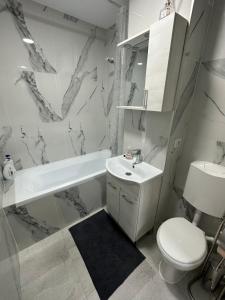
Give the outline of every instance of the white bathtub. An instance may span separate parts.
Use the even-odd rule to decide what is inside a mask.
[[[30,168],[16,172],[15,181],[15,205],[20,206],[43,197],[69,188],[88,181],[95,177],[102,175],[106,172],[106,159],[112,155],[109,149],[88,154],[51,163]]]

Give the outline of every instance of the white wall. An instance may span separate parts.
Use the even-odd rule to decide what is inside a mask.
[[[148,27],[159,19],[160,10],[164,7],[165,0],[129,0],[129,10],[128,33],[128,37],[130,37],[148,28]],[[194,0],[175,0],[175,10],[185,18],[189,21],[192,7]]]
[[[196,89],[192,105],[190,105],[191,113],[191,121],[187,131],[187,136],[183,147],[183,151],[177,164],[176,175],[174,184],[176,190],[183,190],[187,175],[190,163],[196,160],[203,160],[213,162],[225,166],[225,104],[224,100],[225,86],[225,71],[224,66],[225,56],[224,52],[225,44],[224,36],[225,30],[225,21],[224,17],[225,11],[225,4],[224,0],[215,0],[212,18],[207,36],[207,42],[204,48],[202,56],[202,62],[197,82]],[[203,218],[202,226],[209,234],[213,233],[213,226],[216,221],[214,218]],[[176,203],[178,207],[182,207],[175,194],[171,198],[173,205]]]
[[[10,227],[6,216],[2,208],[3,194],[2,173],[0,169],[0,299],[10,299],[17,300],[21,299],[20,277],[20,273],[18,253],[18,249],[16,245],[15,240]]]
[[[146,117],[150,122],[144,123],[139,115],[138,127],[139,125],[139,133],[130,126],[129,132],[126,126],[125,127],[125,142],[129,145],[131,140],[136,140],[136,145],[149,145],[150,152],[152,148],[151,158],[148,162],[160,168],[164,171],[156,222],[156,228],[166,219],[176,214],[186,216],[187,211],[180,197],[182,194],[175,198],[171,196],[172,192],[177,189],[174,186],[174,179],[177,162],[180,158],[181,151],[181,147],[175,148],[174,144],[177,138],[182,138],[183,142],[185,138],[186,129],[190,121],[191,101],[193,97],[196,82],[199,68],[199,62],[203,43],[205,38],[205,34],[211,10],[211,7],[206,0],[191,1],[193,0],[185,1],[175,1],[175,10],[188,20],[190,24],[187,32],[179,79],[177,92],[175,102],[174,113],[169,117],[160,113],[155,120],[150,112]],[[163,7],[164,1],[152,0],[130,0],[128,34],[131,36],[146,29],[150,25],[158,20],[160,11]],[[135,122],[134,116],[138,114],[134,112],[130,123],[134,128]],[[177,214],[175,205],[178,204],[179,208],[182,207]],[[170,133],[165,130],[170,128],[170,124],[172,124],[172,128]],[[125,124],[129,121],[125,116]],[[168,138],[167,144],[165,139]],[[150,135],[146,134],[148,131]]]
[[[118,15],[115,26],[106,31],[100,28],[95,29],[93,25],[74,19],[67,15],[29,0],[20,0],[22,6],[18,6],[18,0],[8,2],[8,9],[3,11],[0,15],[0,26],[1,48],[0,63],[1,67],[0,76],[0,166],[2,157],[7,153],[11,154],[16,163],[17,169],[30,167],[74,156],[109,148],[116,154],[118,143],[117,135],[118,129],[118,111],[115,106],[119,104],[114,100],[118,92],[119,72],[115,66],[120,66],[120,63],[110,64],[104,58],[108,56],[118,58],[115,54],[121,33],[120,29],[123,18],[122,13]],[[104,178],[98,178],[87,183],[18,208],[13,205],[5,209],[19,247],[22,249],[64,227],[105,204],[105,185]],[[32,38],[35,42],[33,47],[29,47],[21,40],[24,36]],[[18,66],[27,66],[25,70]],[[4,2],[0,0],[0,6]]]

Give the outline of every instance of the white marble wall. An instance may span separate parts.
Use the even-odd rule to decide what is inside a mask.
[[[194,1],[194,5],[192,8],[193,1],[174,1],[176,11],[188,19],[190,24],[187,32],[184,51],[175,102],[174,112],[166,114],[160,113],[156,114],[149,112],[143,117],[144,113],[136,112],[127,112],[128,117],[125,120],[124,145],[125,151],[128,146],[142,147],[145,159],[146,153],[150,152],[151,159],[147,160],[155,166],[160,168],[164,171],[156,220],[156,228],[167,218],[176,215],[180,215],[191,216],[192,211],[183,200],[179,200],[182,193],[179,188],[174,185],[174,180],[177,163],[181,156],[182,148],[185,137],[186,130],[191,121],[191,105],[195,89],[201,58],[201,53],[204,46],[205,36],[210,16],[211,10],[210,2],[203,0]],[[129,25],[128,29],[129,35],[135,34],[136,28],[144,30],[148,24],[152,24],[158,19],[160,10],[163,6],[164,1],[160,2],[152,1],[136,1],[130,0]],[[152,17],[146,18],[144,24],[139,24],[139,21],[149,14]],[[181,140],[181,144],[177,147],[174,146],[177,139]],[[175,200],[173,194],[176,194]],[[222,147],[219,145],[220,151]],[[189,148],[186,152],[190,152]]]
[[[129,111],[125,111],[124,132],[124,153],[129,149],[127,148],[136,149],[142,149],[142,156],[143,160],[162,170],[164,169],[167,154],[167,150],[170,130],[170,125],[172,114],[171,112],[161,113],[155,112],[133,111],[127,110]]]
[[[29,0],[0,0],[0,26],[1,48],[0,63],[1,67],[0,76],[0,116],[1,120],[0,149],[1,158],[7,153],[11,154],[16,163],[17,169],[26,168],[107,148],[112,150],[113,154],[117,153],[120,142],[118,136],[120,117],[116,108],[120,101],[118,96],[120,85],[120,67],[121,51],[116,49],[116,44],[125,37],[126,8],[117,4],[118,18],[113,26],[107,30],[102,29]],[[105,204],[105,183],[103,177],[77,187],[19,208],[12,206],[6,209],[6,213],[11,224],[20,250],[84,216]],[[34,45],[27,45],[22,40],[24,36],[34,40]],[[110,64],[104,59],[112,56],[118,63]]]
[[[174,182],[175,190],[183,190],[189,166],[192,161],[197,160],[204,160],[220,164],[225,165],[225,107],[224,98],[225,86],[224,51],[225,43],[224,39],[225,23],[224,15],[225,11],[225,3],[221,0],[215,0],[214,7],[212,11],[211,19],[207,36],[207,40],[202,53],[202,60],[198,77],[194,98],[190,106],[191,114],[191,121],[188,126],[187,133],[183,149],[177,164],[175,181]],[[218,222],[212,218],[204,217],[202,226],[210,233],[213,232],[213,225]],[[183,209],[183,207],[174,193],[171,198],[174,206]]]
[[[0,16],[0,34],[2,41],[0,63],[3,70],[0,75],[1,87],[1,117],[3,125],[12,127],[12,135],[5,149],[12,154],[15,160],[20,159],[24,169],[25,168],[44,163],[90,152],[109,147],[109,138],[106,134],[107,130],[107,118],[111,108],[108,102],[108,96],[106,87],[104,103],[102,97],[102,82],[105,77],[106,64],[104,59],[107,55],[106,40],[106,32],[79,20],[70,19],[62,14],[29,1],[21,1],[25,19],[21,19],[21,14],[17,14],[19,2],[15,1],[5,1],[9,8],[2,12]],[[24,35],[32,37],[35,42],[33,48],[27,46],[21,39]],[[105,115],[105,108],[108,104],[108,111]],[[24,65],[27,69],[20,69]]]
[[[170,138],[170,131],[173,118],[173,112],[165,113],[128,111],[125,112],[124,133],[124,140],[123,151],[126,151],[128,147],[137,148],[141,148],[144,160],[161,169],[164,170],[168,152],[168,146]],[[157,1],[153,0],[149,1],[143,0],[140,1],[130,0],[129,4],[128,35],[129,37],[146,29],[152,24],[158,20],[160,15],[160,11],[164,6],[165,1]],[[192,7],[193,1],[189,0],[190,1],[174,1],[174,6],[176,11],[187,19],[189,20]],[[137,63],[137,59],[131,56],[130,61],[125,68],[125,73],[127,73],[134,68],[134,64]],[[132,94],[132,80],[126,75],[124,79],[126,82],[126,88],[130,83],[130,93],[135,99],[138,95],[136,91]]]
[[[1,294],[0,299],[10,299],[17,300],[21,299],[20,275],[20,271],[18,253],[18,249],[11,229],[4,211],[2,208],[3,194],[2,172],[0,170],[0,242],[0,286]]]
[[[201,60],[202,50],[204,49],[208,26],[210,20],[212,8],[210,4],[203,0],[195,1],[191,16],[189,29],[188,29],[184,51],[176,99],[176,105],[173,118],[167,157],[161,193],[160,200],[159,211],[157,220],[157,224],[159,224],[168,217],[177,216],[186,216],[191,218],[193,214],[193,210],[182,198],[182,190],[177,187],[174,183],[177,164],[181,158],[182,149],[185,139],[188,126],[192,123],[192,103],[194,99],[195,89],[198,85],[197,80]],[[174,146],[176,140],[181,138],[182,140],[180,147],[176,148]]]
[[[164,6],[165,0],[129,0],[129,14],[128,33],[128,37],[138,34],[140,32],[145,30],[149,28],[151,24],[152,24],[158,20],[160,15],[160,11]],[[174,6],[175,10],[185,18],[189,21],[194,0],[174,0]]]

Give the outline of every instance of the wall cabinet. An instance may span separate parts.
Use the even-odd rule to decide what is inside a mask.
[[[141,187],[139,185],[132,182],[124,181],[117,178],[108,173],[107,176],[107,211],[119,225],[131,240],[135,242],[147,232],[153,228],[158,200],[161,181],[161,177],[157,177],[155,178],[145,186]]]
[[[185,37],[187,25],[187,21],[177,13],[173,13],[165,18],[151,25],[150,29],[124,41],[117,46],[121,47],[125,47],[126,66],[125,85],[125,106],[120,106],[120,108],[129,109],[135,109],[162,112],[173,110],[176,91]]]

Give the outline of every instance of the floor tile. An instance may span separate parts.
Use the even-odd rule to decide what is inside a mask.
[[[64,229],[28,248],[20,252],[21,276],[22,290],[23,300],[100,300],[100,299],[89,274],[81,255],[70,234],[68,229]],[[128,277],[115,292],[111,295],[110,300],[184,300],[188,299],[186,288],[190,276],[177,285],[167,285],[160,277],[158,273],[158,266],[161,259],[162,258],[157,246],[154,234],[145,237],[138,242],[137,246],[146,258]],[[193,292],[197,300],[208,300],[208,294],[202,289],[201,285],[198,281],[193,287]]]

